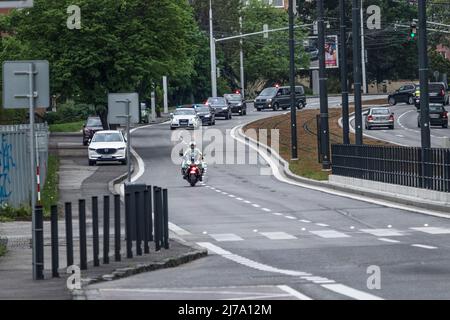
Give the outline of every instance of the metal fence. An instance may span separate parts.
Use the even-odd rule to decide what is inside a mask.
[[[406,147],[394,146],[390,147],[382,146],[360,145],[352,145],[332,144],[332,174],[399,185],[426,189],[444,192],[450,192],[450,149],[424,149],[416,147]]]
[[[29,125],[5,125],[0,127],[0,204],[6,203],[14,207],[18,207],[29,203],[31,195],[31,182],[29,136]],[[48,148],[49,132],[47,124],[35,124],[36,132],[37,144],[40,169],[41,187],[45,184],[45,179],[47,171],[48,157]]]

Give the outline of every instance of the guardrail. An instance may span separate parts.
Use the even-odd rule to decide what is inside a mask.
[[[436,148],[426,149],[415,147],[387,146],[359,145],[354,145],[332,144],[332,171],[333,175],[337,175],[380,182],[444,192],[450,192],[450,149],[440,149]]]
[[[110,215],[111,197],[107,195],[103,196],[103,210],[102,221],[103,237],[102,241],[103,251],[102,260],[103,264],[110,264],[110,240],[113,236],[114,261],[122,261],[122,240],[121,227],[125,225],[126,257],[129,259],[133,258],[133,254],[137,256],[150,253],[149,242],[154,241],[155,251],[159,251],[163,248],[169,250],[168,205],[168,190],[160,187],[140,184],[125,184],[125,214],[121,215],[121,200],[119,195],[113,195],[113,216]],[[65,248],[67,267],[74,266],[74,250],[79,249],[78,264],[81,270],[88,270],[88,240],[92,249],[92,263],[94,267],[100,266],[99,201],[98,196],[92,196],[91,203],[92,223],[90,227],[91,234],[87,234],[86,199],[78,199],[78,224],[79,234],[78,249],[74,244],[72,202],[66,202],[64,206]],[[51,230],[51,261],[52,277],[59,277],[60,259],[60,247],[58,229],[58,206],[52,206],[50,222]],[[37,229],[33,232],[36,243],[36,264],[38,272],[38,279],[44,279],[44,242],[43,215],[42,206],[36,206],[36,213]],[[109,226],[112,220],[114,225],[112,233]],[[135,251],[133,252],[133,241],[135,245]]]

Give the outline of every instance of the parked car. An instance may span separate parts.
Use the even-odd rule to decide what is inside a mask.
[[[127,162],[126,156],[127,150],[126,140],[121,131],[115,130],[103,130],[95,133],[88,148],[88,152],[89,164],[91,166],[95,165],[98,161],[118,161],[125,165]]]
[[[210,106],[215,109],[215,116],[218,117],[223,117],[227,120],[232,118],[232,111],[230,106],[227,101],[224,97],[211,97],[207,100],[206,104]]]
[[[258,112],[264,109],[272,109],[275,111],[281,109],[285,110],[291,106],[290,87],[286,86],[282,87],[275,86],[266,88],[257,96],[254,102],[255,107]],[[306,98],[304,88],[303,86],[295,86],[295,106],[299,109],[303,109],[306,105]]]
[[[95,133],[101,130],[103,130],[103,126],[100,117],[93,116],[88,118],[83,126],[83,131],[82,129],[83,135],[83,145],[87,146]]]
[[[170,114],[171,119],[170,122],[170,130],[174,130],[177,128],[188,128],[195,129],[200,126],[200,119],[196,112],[194,108],[177,108],[174,112]]]
[[[406,103],[411,105],[414,104],[414,99],[416,91],[416,85],[414,84],[407,84],[402,86],[397,90],[393,93],[388,96],[388,103],[392,106],[397,104],[398,103]]]
[[[392,113],[388,107],[373,107],[375,108],[370,108],[366,116],[365,121],[365,129],[370,130],[374,127],[389,127],[389,129],[394,129],[395,125],[394,124],[394,113]]]
[[[448,128],[448,113],[442,104],[431,103],[430,105],[429,103],[429,112],[430,126],[442,126],[442,128]],[[420,129],[421,118],[420,113],[419,111],[417,119],[418,126]]]
[[[448,105],[450,101],[449,102],[450,99],[447,86],[445,83],[441,82],[432,82],[434,83],[429,83],[429,103],[436,103],[446,105]],[[419,86],[417,91],[416,89],[415,100],[415,105],[417,109],[420,109],[420,88]]]
[[[194,104],[193,107],[195,110],[203,125],[215,125],[215,109],[210,106],[203,104]]]
[[[247,111],[245,100],[244,102],[240,94],[225,94],[224,97],[229,105],[230,105],[232,113],[237,113],[240,115],[246,115]]]

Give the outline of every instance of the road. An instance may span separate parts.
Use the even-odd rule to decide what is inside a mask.
[[[395,113],[395,117],[396,121],[394,130],[390,130],[386,128],[374,128],[371,130],[365,130],[363,127],[363,133],[365,136],[390,142],[400,145],[417,147],[421,146],[421,134],[420,129],[417,124],[417,117],[418,115],[417,110],[414,105],[408,105],[403,103],[390,107],[391,111]],[[450,136],[450,128],[443,128],[435,126],[431,126],[431,141],[432,147],[440,148],[445,146],[446,141]],[[355,128],[354,118],[351,122],[352,129]],[[449,110],[448,105],[445,109]]]
[[[272,175],[261,175],[261,168],[267,168],[267,164],[261,159],[255,164],[209,164],[207,176],[204,183],[192,188],[180,176],[180,163],[173,163],[170,156],[172,150],[171,133],[166,123],[135,131],[133,138],[134,147],[145,163],[145,172],[138,181],[169,188],[171,230],[175,237],[209,249],[209,256],[180,267],[141,274],[116,281],[91,285],[86,290],[88,299],[180,299],[184,300],[237,299],[450,299],[450,220],[391,208],[387,206],[351,199],[280,182]],[[220,120],[215,127],[223,132],[238,125],[275,114],[274,112],[250,112],[246,117],[235,117],[228,121]],[[370,278],[373,271],[378,276],[379,283]]]

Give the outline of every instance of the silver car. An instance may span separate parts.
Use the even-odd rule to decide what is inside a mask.
[[[389,127],[389,129],[394,129],[394,113],[391,113],[389,108],[387,107],[373,107],[375,108],[370,108],[366,116],[365,121],[365,130],[369,130],[373,127]]]

